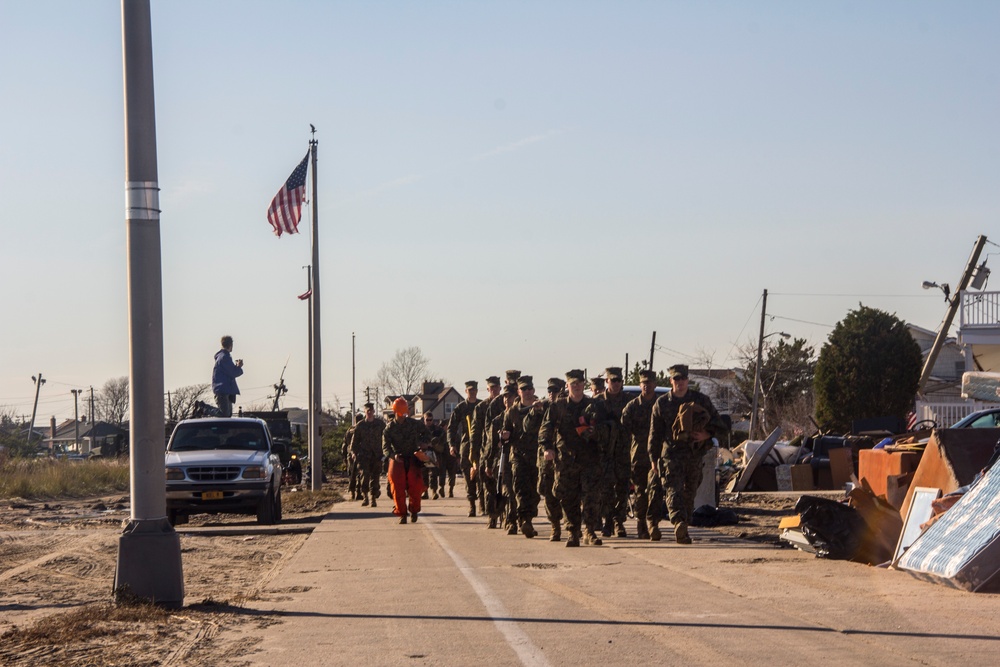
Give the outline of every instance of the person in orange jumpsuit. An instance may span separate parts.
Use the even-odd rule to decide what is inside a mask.
[[[420,420],[409,418],[409,406],[407,400],[399,396],[392,405],[395,418],[384,428],[382,441],[383,453],[389,462],[388,475],[391,486],[394,505],[393,514],[399,517],[399,524],[406,524],[408,512],[412,522],[416,522],[421,508],[421,495],[424,489],[422,477],[422,463],[416,454],[431,447],[431,436],[426,426]]]

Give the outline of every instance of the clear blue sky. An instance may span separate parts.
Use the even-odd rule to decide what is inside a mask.
[[[656,368],[710,354],[716,367],[734,366],[733,347],[757,335],[761,290],[770,290],[768,329],[804,337],[819,350],[834,324],[860,302],[936,330],[946,309],[940,292],[920,290],[922,280],[957,283],[978,234],[996,235],[1000,196],[1000,2],[303,2],[153,0],[152,9],[164,291],[166,389],[207,381],[220,335],[230,333],[247,368],[241,383],[243,405],[265,398],[289,356],[287,405],[306,404],[306,306],[294,297],[306,288],[309,208],[298,236],[274,238],[264,217],[269,200],[307,150],[310,122],[318,128],[323,302],[324,402],[351,402],[351,334],[356,331],[358,392],[397,349],[419,345],[434,372],[454,384],[515,368],[543,378],[580,366],[593,370],[647,358],[652,330],[657,332]],[[0,404],[30,414],[34,373],[45,375],[38,421],[73,415],[71,392],[128,373],[124,197],[124,149],[120,4],[108,1],[0,0],[0,214],[0,272],[7,296],[0,336]]]

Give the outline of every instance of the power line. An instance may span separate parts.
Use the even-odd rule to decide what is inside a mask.
[[[772,319],[778,319],[790,321],[800,323],[809,324],[834,329],[834,325],[825,324],[792,318],[782,316],[772,315],[768,315]]]
[[[929,295],[925,294],[857,294],[835,293],[770,293],[770,296],[792,296],[815,297],[839,297],[866,298],[916,298],[920,299],[939,298],[939,295],[933,294]]]

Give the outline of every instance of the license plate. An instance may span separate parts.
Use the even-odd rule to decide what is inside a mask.
[[[217,500],[223,498],[223,491],[206,491],[201,494],[202,500]]]

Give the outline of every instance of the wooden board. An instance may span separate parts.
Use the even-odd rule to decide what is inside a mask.
[[[738,477],[733,480],[728,491],[733,492],[742,492],[749,483],[750,479],[754,472],[760,464],[768,455],[780,436],[781,432],[781,427],[779,426],[772,431],[758,449],[753,454],[745,467]]]

